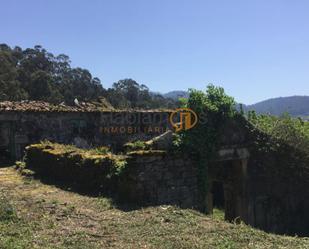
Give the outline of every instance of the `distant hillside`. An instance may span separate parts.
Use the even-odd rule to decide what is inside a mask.
[[[260,114],[265,114],[280,115],[286,112],[290,114],[291,116],[296,117],[301,117],[309,119],[309,96],[292,96],[288,97],[282,97],[274,98],[266,100],[250,105],[243,105],[243,109],[246,111],[250,110],[254,110]],[[175,100],[181,98],[188,98],[189,94],[187,91],[175,90],[162,95],[166,98],[170,98]]]
[[[251,105],[244,106],[245,111],[246,110],[254,110],[258,113],[268,113],[274,115],[280,115],[285,112],[288,112],[291,116],[300,117],[305,117],[309,116],[309,96],[292,96],[290,97],[282,97],[274,98],[259,102],[255,104]]]
[[[187,98],[189,97],[189,93],[186,91],[173,91],[169,92],[165,94],[162,95],[166,98],[170,98],[176,100],[180,98]]]

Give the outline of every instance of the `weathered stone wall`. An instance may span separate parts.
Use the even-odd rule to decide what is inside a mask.
[[[288,152],[284,153],[272,152],[259,153],[252,151],[250,159],[248,163],[248,183],[247,187],[248,195],[248,206],[249,218],[248,223],[255,227],[271,232],[283,234],[295,234],[308,236],[309,232],[309,169],[307,165],[300,161],[296,161],[293,155],[295,152],[293,148],[286,148]]]
[[[77,148],[71,145],[65,145],[47,142],[40,142],[42,143],[30,145],[26,147],[26,153],[25,164],[26,168],[32,170],[39,176],[47,180],[51,180],[68,184],[68,186],[78,189],[92,191],[96,193],[101,192],[110,192],[115,190],[117,174],[121,167],[125,162],[125,157],[121,155],[119,156],[112,154],[107,151],[98,151],[94,149],[90,150],[82,149]],[[20,171],[24,170],[21,166]]]
[[[131,201],[139,203],[143,205],[156,205],[167,204],[176,205],[185,208],[194,208],[199,209],[198,194],[197,171],[196,165],[187,157],[183,155],[169,155],[162,152],[150,152],[148,153],[141,153],[131,154],[129,159],[127,159],[128,163],[127,171],[124,179],[122,179],[121,184],[122,194]]]
[[[270,232],[306,235],[309,234],[309,177],[309,169],[307,161],[295,162],[293,158],[302,158],[301,154],[288,147],[277,152],[270,151],[266,152],[262,151],[254,144],[256,137],[249,132],[250,126],[243,120],[233,120],[221,132],[220,144],[223,149],[219,151],[217,160],[209,168],[209,180],[222,181],[224,186],[225,198],[228,202],[228,219],[239,217],[249,224]],[[26,145],[39,142],[44,139],[66,144],[75,144],[81,147],[88,147],[102,145],[108,145],[117,150],[126,142],[134,140],[146,140],[162,133],[169,128],[168,117],[168,112],[34,112],[11,112],[0,112],[0,148],[8,148],[12,155],[18,158],[22,155],[23,149]],[[146,205],[173,204],[182,207],[200,209],[202,204],[198,191],[198,163],[187,155],[168,154],[161,152],[131,153],[128,161],[127,174],[125,178],[121,179],[122,192],[129,200]],[[264,134],[258,134],[260,138]],[[211,194],[207,198],[211,198]]]
[[[69,144],[74,144],[80,147],[87,147],[103,145],[108,145],[117,151],[125,142],[137,140],[146,140],[151,138],[164,132],[170,128],[168,121],[169,112],[80,112],[15,112],[0,112],[0,125],[2,141],[0,148],[7,148],[11,153],[12,157],[20,158],[26,145],[38,142],[45,139],[60,143]]]
[[[245,174],[238,174],[237,178],[238,184],[226,184],[228,180],[234,174],[228,173],[228,166],[213,167],[217,169],[221,167],[220,174],[225,176],[221,181],[226,185],[230,185],[232,195],[240,193],[233,205],[235,210],[241,210],[235,213],[247,223],[255,227],[257,227],[269,232],[294,235],[295,234],[308,236],[309,232],[309,197],[309,160],[306,152],[302,152],[293,147],[288,145],[281,141],[275,141],[272,137],[257,130],[243,118],[238,118],[235,123],[233,120],[222,133],[221,142],[227,149],[219,151],[218,155],[227,162],[229,159],[234,161],[238,158],[247,155],[247,159]],[[232,150],[235,144],[241,144],[247,148],[249,153],[236,149]],[[218,173],[211,172],[210,177],[216,177]],[[239,192],[241,185],[243,190]]]

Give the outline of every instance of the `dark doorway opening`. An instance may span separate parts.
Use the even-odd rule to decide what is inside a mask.
[[[224,220],[225,218],[225,202],[224,191],[223,182],[217,181],[213,181],[211,186],[212,202],[212,209],[213,217],[215,217],[217,219]]]
[[[223,209],[225,208],[225,203],[224,192],[223,183],[218,181],[214,181],[212,185],[213,204],[213,206],[214,208]]]
[[[12,148],[12,134],[11,129],[10,122],[0,122],[0,167],[1,167],[7,163],[9,163],[11,162],[13,146]]]
[[[10,150],[9,152],[8,148],[4,148],[0,147],[0,168],[10,166],[12,165],[13,161],[11,157]]]

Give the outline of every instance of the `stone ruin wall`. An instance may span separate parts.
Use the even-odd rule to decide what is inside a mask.
[[[248,162],[248,181],[247,185],[248,201],[248,209],[249,215],[248,223],[253,226],[271,232],[282,234],[295,234],[308,236],[309,234],[309,181],[309,170],[308,166],[300,165],[296,165],[296,167],[290,167],[295,163],[292,156],[288,154],[284,157],[273,153],[256,154],[252,153],[250,160]]]
[[[124,195],[129,201],[146,206],[151,205],[161,205],[163,204],[176,205],[183,208],[188,208],[201,209],[200,202],[198,201],[199,195],[197,178],[197,165],[188,157],[184,155],[171,155],[160,152],[154,152],[150,154],[141,152],[130,156],[128,160],[128,169],[120,185]]]
[[[211,181],[221,181],[224,186],[226,219],[232,220],[238,217],[246,223],[269,232],[294,235],[309,235],[309,191],[309,165],[295,163],[292,149],[284,156],[271,152],[258,152],[253,142],[254,138],[250,136],[244,123],[239,123],[237,128],[234,123],[222,133],[222,144],[226,146],[218,152],[218,158],[208,168],[209,195],[205,197],[208,211],[212,210],[211,201]],[[199,196],[198,185],[198,164],[197,159],[185,154],[178,155],[174,154],[148,156],[150,155],[135,155],[130,162],[130,181],[126,188],[131,194],[131,198],[136,201],[141,201],[145,204],[172,204],[188,208],[203,209],[203,197]]]
[[[226,219],[231,221],[240,219],[248,224],[266,231],[280,234],[299,235],[309,235],[309,215],[307,211],[309,207],[309,196],[308,192],[309,180],[303,176],[298,178],[294,174],[282,175],[277,173],[272,169],[275,158],[265,161],[261,160],[261,164],[257,165],[254,158],[244,159],[235,158],[231,160],[214,162],[210,165],[208,173],[209,181],[216,180],[222,181],[224,188],[225,209]],[[203,197],[199,195],[197,161],[193,158],[186,155],[141,155],[135,155],[128,160],[129,165],[126,180],[122,182],[122,188],[126,197],[131,201],[145,206],[166,204],[178,206],[184,208],[191,208],[203,211],[205,207],[203,201]],[[211,199],[213,192],[204,197],[208,205],[205,209],[210,212]],[[212,192],[210,184],[207,189]]]
[[[6,148],[10,151],[12,157],[18,159],[23,155],[23,151],[26,145],[36,143],[45,139],[55,142],[67,144],[74,144],[80,147],[87,148],[93,146],[110,146],[115,150],[121,149],[123,144],[129,141],[142,140],[147,140],[153,137],[161,134],[170,128],[168,120],[169,112],[149,112],[138,111],[134,112],[0,112],[0,134],[1,138],[0,147],[2,150]]]
[[[240,196],[244,196],[240,202],[230,202],[231,209],[238,210],[238,214],[243,217],[246,223],[270,232],[291,234],[296,233],[301,235],[309,233],[309,196],[308,192],[309,182],[309,170],[303,166],[284,171],[282,167],[293,163],[275,154],[257,154],[253,148],[252,140],[243,126],[238,123],[222,132],[222,145],[227,145],[227,149],[233,148],[236,142],[246,146],[250,155],[246,164],[246,174],[239,177],[233,177],[237,183],[235,187],[244,186]],[[0,147],[8,147],[16,158],[20,158],[26,145],[45,139],[66,144],[79,143],[81,147],[104,145],[110,145],[116,149],[126,142],[139,139],[146,140],[155,136],[169,128],[167,111],[163,116],[163,120],[154,116],[162,116],[159,112],[138,112],[134,113],[122,112],[62,112],[0,112],[0,119],[1,132]],[[131,156],[128,181],[123,182],[129,198],[147,205],[172,204],[187,208],[202,209],[198,193],[197,161],[185,155],[141,155]],[[104,132],[104,128],[123,127],[135,127],[140,132]],[[148,129],[150,124],[146,122],[140,122],[144,116],[154,117],[150,122],[153,128],[162,126],[163,130]],[[222,172],[226,172],[224,164],[229,165],[231,163],[221,163]],[[230,185],[230,193],[235,193],[234,186]],[[238,159],[237,158],[225,158],[225,161]],[[210,172],[210,177],[216,178],[214,174]],[[237,166],[237,162],[232,164]],[[138,120],[137,116],[141,116]]]

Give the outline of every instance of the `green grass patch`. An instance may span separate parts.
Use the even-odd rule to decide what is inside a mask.
[[[16,215],[15,211],[13,207],[5,197],[1,196],[0,197],[0,221],[5,222],[11,221],[15,219],[16,219]]]

